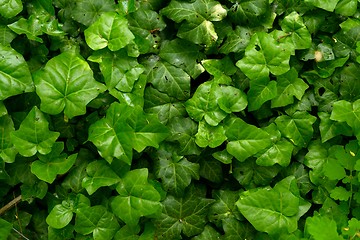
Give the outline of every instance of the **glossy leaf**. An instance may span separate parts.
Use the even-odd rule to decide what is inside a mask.
[[[116,216],[117,216],[127,224],[132,225],[136,225],[138,222],[140,217],[144,216],[148,216],[153,214],[160,213],[161,209],[160,199],[160,195],[156,189],[148,182],[148,169],[136,169],[127,173],[124,177],[119,184],[116,189],[119,195],[112,200],[111,205],[112,209]]]
[[[45,67],[33,76],[36,87],[36,91],[41,100],[41,110],[50,114],[58,114],[63,111],[66,116],[70,119],[76,116],[84,114],[86,111],[86,105],[100,93],[105,91],[105,86],[97,81],[93,78],[93,73],[87,62],[82,59],[79,55],[69,52],[65,52],[48,61]]]
[[[206,225],[203,232],[200,234],[194,237],[193,240],[213,240],[220,239],[221,234],[214,229],[214,228],[209,225]]]
[[[268,133],[252,125],[248,124],[241,120],[242,119],[236,118],[226,130],[226,135],[229,141],[226,147],[227,151],[232,155],[238,160],[242,162],[251,156],[255,154],[263,149],[268,147],[271,143],[270,136]]]
[[[64,142],[55,142],[50,153],[45,155],[38,155],[39,160],[35,161],[31,164],[31,172],[37,176],[41,180],[45,181],[52,184],[58,174],[65,174],[72,167],[76,160],[77,154],[74,154],[70,156],[62,152],[64,149]]]
[[[7,46],[0,45],[0,55],[2,56],[0,62],[0,100],[3,100],[9,97],[26,92],[30,92],[34,90],[34,87],[28,65],[27,64],[22,55],[17,52],[11,47]]]
[[[264,32],[258,32],[252,36],[251,41],[247,47],[245,51],[245,57],[238,61],[236,64],[246,76],[252,80],[269,76],[269,72],[275,75],[280,75],[285,73],[290,69],[289,65],[290,53],[289,48],[284,44],[279,44],[268,34]]]
[[[286,140],[282,140],[275,143],[268,149],[263,153],[256,159],[256,163],[262,166],[271,166],[275,164],[278,164],[284,167],[288,166],[290,163],[294,147],[291,143]]]
[[[202,121],[199,124],[199,126],[197,134],[195,135],[196,139],[195,141],[197,145],[201,147],[205,147],[210,146],[208,147],[214,148],[219,146],[228,138],[225,136],[225,132],[224,127],[220,125],[215,127],[208,125],[206,122]]]
[[[38,19],[34,16],[30,16],[29,19],[26,19],[22,18],[17,21],[13,23],[8,25],[9,28],[16,33],[20,35],[21,34],[25,34],[28,39],[36,41],[41,43],[44,41],[39,37],[37,36],[42,35],[43,32],[41,28],[40,20]]]
[[[100,17],[102,13],[114,11],[116,7],[115,3],[113,1],[109,0],[81,0],[77,1],[74,7],[70,9],[73,18],[80,23],[86,26],[90,26],[93,23]]]
[[[134,36],[127,26],[128,24],[127,20],[122,16],[114,12],[108,12],[102,14],[89,28],[84,31],[86,41],[89,47],[94,50],[98,50],[107,47],[112,51],[116,51],[123,48],[131,42],[134,38]]]
[[[15,131],[14,124],[10,116],[6,115],[1,117],[0,118],[0,143],[1,141],[0,148],[0,159],[1,159],[5,162],[10,163],[15,161],[15,157],[18,151],[16,149],[13,144],[11,140],[11,133]]]
[[[343,135],[350,136],[352,133],[352,129],[344,122],[338,122],[330,119],[330,114],[328,113],[322,112],[318,112],[319,117],[321,121],[320,122],[320,126],[319,126],[322,142],[325,142],[337,136],[342,134]]]
[[[113,214],[107,211],[106,207],[99,205],[91,207],[83,208],[78,211],[76,215],[75,224],[75,231],[82,234],[86,235],[92,233],[93,238],[101,240],[112,239],[116,232],[119,228],[119,224],[117,220]]]
[[[105,161],[101,160],[97,160],[97,161],[92,162],[87,165],[86,170],[87,175],[86,177],[82,179],[82,185],[87,191],[89,195],[90,195],[97,191],[100,187],[109,186],[113,185],[119,182],[120,180],[119,176],[117,175]]]
[[[65,202],[61,203],[63,204],[59,204],[55,206],[54,207],[49,214],[46,219],[47,224],[52,227],[56,229],[60,229],[68,225],[72,219],[73,217],[73,212],[70,206]]]
[[[246,48],[250,41],[252,33],[250,29],[244,27],[238,26],[236,26],[235,30],[228,33],[227,37],[221,46],[221,48],[219,49],[221,53],[227,54],[231,52],[240,52],[245,51]]]
[[[305,3],[308,3],[314,6],[331,12],[334,11],[334,10],[336,6],[339,1],[340,0],[305,0]]]
[[[22,0],[9,0],[7,1],[2,1],[0,5],[0,15],[1,15],[6,18],[10,18],[14,17],[23,10]]]
[[[257,110],[267,101],[273,99],[277,96],[277,82],[273,81],[269,81],[269,78],[265,77],[267,78],[259,78],[254,80],[250,82],[250,88],[247,94],[249,105],[248,107],[249,111],[253,111]]]
[[[41,154],[45,155],[51,152],[52,147],[58,137],[61,133],[50,131],[48,127],[49,124],[44,115],[37,107],[34,107],[29,113],[21,124],[19,129],[11,133],[11,140],[18,151],[22,156],[29,157],[34,155],[38,152]]]
[[[17,35],[11,30],[7,26],[3,25],[0,25],[0,34],[1,34],[0,38],[0,42],[3,46],[7,46],[10,47],[10,43],[15,39]]]

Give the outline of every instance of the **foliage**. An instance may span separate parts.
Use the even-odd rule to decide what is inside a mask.
[[[360,239],[360,18],[358,0],[114,0],[0,0],[0,239],[94,239],[98,240],[119,239],[194,239],[250,239],[285,240]]]

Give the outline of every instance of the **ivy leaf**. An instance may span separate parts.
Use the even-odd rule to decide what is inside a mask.
[[[336,187],[330,191],[330,195],[334,200],[347,201],[352,197],[352,192],[347,190],[343,187],[339,186],[341,187]]]
[[[196,45],[189,41],[183,40],[178,38],[174,40],[168,41],[164,41],[161,46],[159,55],[161,58],[174,65],[181,68],[185,71],[195,80],[204,70],[203,66],[199,62],[204,56],[201,54],[200,47]]]
[[[100,69],[104,77],[106,86],[107,86],[108,90],[115,88],[120,91],[125,92],[130,92],[133,90],[134,84],[139,78],[140,74],[142,74],[144,70],[144,67],[138,63],[136,58],[129,57],[126,50],[122,49],[116,52],[102,51],[96,51],[88,60],[100,63]]]
[[[41,154],[45,155],[51,152],[51,149],[57,138],[59,137],[60,133],[50,131],[48,127],[49,124],[42,112],[35,106],[32,109],[26,117],[21,124],[19,129],[11,133],[11,140],[16,148],[22,156],[29,157],[34,155],[38,152]]]
[[[93,195],[92,194],[101,187],[114,185],[120,181],[119,177],[104,160],[98,160],[93,162],[92,162],[87,165],[86,170],[87,176],[83,178],[82,182],[82,186],[86,189],[89,195]]]
[[[1,117],[0,118],[0,143],[1,141],[0,148],[0,157],[4,162],[11,163],[15,161],[15,157],[18,151],[16,149],[13,144],[11,140],[11,133],[15,131],[14,124],[10,116],[9,115],[5,115]]]
[[[31,164],[31,172],[37,176],[40,180],[45,181],[51,184],[56,178],[57,174],[64,174],[69,171],[69,170],[74,164],[78,154],[74,154],[68,157],[65,153],[61,153],[64,149],[64,142],[56,142],[52,147],[52,149],[50,153],[46,155],[38,155],[39,160],[35,161]]]
[[[156,155],[155,170],[156,176],[162,180],[162,185],[165,191],[169,192],[176,196],[181,196],[184,192],[185,188],[190,185],[192,179],[200,179],[199,172],[200,167],[198,163],[194,163],[190,162],[184,157],[180,156],[176,158],[176,149],[169,147],[172,145],[162,145],[158,151]]]
[[[116,7],[114,1],[108,0],[79,0],[71,10],[71,16],[77,21],[82,24],[86,26],[89,26],[95,22],[101,15],[103,13],[114,11],[115,11]]]
[[[102,14],[91,26],[84,31],[85,37],[86,42],[91,49],[96,50],[102,49],[108,47],[112,51],[116,51],[123,48],[131,42],[135,37],[129,29],[127,20],[125,17],[121,16],[115,12],[108,12]]]
[[[263,153],[256,159],[256,163],[261,166],[271,166],[275,164],[279,164],[280,166],[287,167],[290,163],[294,147],[291,143],[286,140],[281,140],[279,141],[273,144],[273,145]]]
[[[63,228],[69,224],[73,217],[73,212],[70,205],[68,204],[64,201],[62,204],[58,204],[54,206],[54,207],[49,214],[46,219],[46,223],[50,226],[56,229],[60,229]]]
[[[220,146],[227,138],[225,134],[225,130],[223,126],[221,125],[216,126],[212,126],[208,125],[205,121],[200,121],[197,134],[195,136],[195,141],[198,146],[203,147],[203,148],[208,146],[212,148],[214,148]]]
[[[185,100],[189,98],[190,94],[190,76],[186,72],[181,69],[174,66],[166,62],[158,61],[148,74],[148,80],[153,86],[155,88],[161,92],[166,93],[168,96],[173,97],[179,100]]]
[[[196,240],[215,240],[220,239],[221,234],[214,229],[214,228],[209,225],[206,225],[202,233],[198,235],[191,239]]]
[[[319,8],[323,9],[327,11],[332,12],[334,11],[336,6],[339,1],[340,0],[305,0],[305,3],[307,3]]]
[[[97,148],[99,153],[107,162],[111,163],[114,157],[121,160],[130,165],[132,158],[132,144],[134,137],[133,129],[127,124],[125,120],[129,117],[133,110],[134,109],[125,104],[113,103],[109,108],[106,113],[106,117],[102,119],[97,121],[89,127],[89,141],[93,142]]]
[[[77,212],[75,222],[75,231],[81,234],[87,235],[92,233],[94,239],[104,240],[108,239],[112,239],[115,234],[119,228],[119,224],[117,220],[113,214],[107,211],[106,207],[99,205],[91,207],[82,208]]]
[[[260,78],[265,78],[269,76],[269,72],[275,75],[280,75],[286,73],[290,68],[289,63],[290,55],[290,51],[286,44],[281,44],[277,43],[275,39],[270,35],[264,32],[256,32],[252,37],[250,42],[245,51],[245,57],[236,62],[236,66],[238,66],[241,70],[249,79],[254,80]]]
[[[296,70],[293,68],[286,73],[277,77],[277,96],[273,99],[271,101],[271,107],[275,108],[276,107],[282,107],[293,103],[294,101],[294,97],[296,97],[300,101],[305,92],[305,90],[309,88],[309,87],[302,79],[298,78],[298,74]]]
[[[43,31],[42,32],[40,20],[35,17],[36,16],[31,15],[28,19],[21,18],[17,21],[7,26],[13,31],[19,35],[24,33],[29,40],[33,40],[38,42],[43,43],[43,39],[42,38],[36,36],[42,35]]]
[[[20,94],[26,92],[30,92],[34,90],[34,86],[30,72],[29,68],[23,56],[10,47],[6,46],[0,45],[0,55],[2,56],[0,62],[0,100],[3,100],[9,97]]]
[[[230,17],[237,23],[240,25],[247,24],[251,24],[253,25],[259,22],[259,20],[260,16],[264,15],[268,10],[269,12],[268,6],[269,8],[269,2],[265,0],[247,0],[249,1],[239,2],[235,2],[235,3],[231,8],[229,12]],[[235,1],[230,1],[233,2]]]
[[[163,210],[161,216],[155,220],[155,225],[157,229],[157,236],[159,240],[170,239],[179,239],[181,232],[186,236],[189,237],[193,236],[202,232],[206,223],[206,214],[208,209],[214,200],[205,198],[203,192],[200,190],[195,189],[192,185],[187,192],[184,197],[179,198],[169,195],[166,198],[163,202]]]
[[[229,141],[226,147],[227,151],[237,159],[241,162],[245,161],[249,157],[255,154],[265,148],[271,145],[271,141],[270,136],[267,132],[252,125],[246,123],[239,118],[237,118],[232,121],[230,126],[226,130],[226,135]]]
[[[223,239],[226,240],[245,239],[251,239],[254,237],[255,231],[253,227],[249,224],[248,224],[241,222],[234,218],[227,218],[222,221],[223,225],[223,228],[225,233]]]
[[[11,0],[7,1],[3,1],[0,5],[0,15],[1,15],[6,18],[12,18],[14,17],[22,11],[23,9],[22,1],[20,0]]]
[[[248,103],[246,94],[239,89],[236,88],[231,86],[221,86],[220,84],[218,91],[217,90],[218,98],[217,103],[222,110],[229,114],[233,112],[239,112],[245,109]]]
[[[273,81],[270,81],[269,77],[265,77],[263,78],[259,78],[251,81],[250,84],[250,88],[247,94],[249,106],[248,107],[249,111],[253,111],[257,110],[267,101],[273,99],[277,96],[277,82]]]
[[[1,218],[0,219],[0,237],[4,239],[7,239],[9,237],[12,230],[13,226],[12,224]]]
[[[298,13],[294,11],[288,15],[284,18],[280,25],[282,29],[285,33],[289,34],[288,38],[290,42],[294,47],[296,49],[306,49],[311,47],[311,36],[303,21],[301,17]]]
[[[65,52],[48,61],[45,67],[37,73],[35,74],[34,79],[37,94],[41,100],[41,110],[50,114],[58,114],[64,110],[64,114],[69,118],[80,115],[85,114],[86,110],[86,105],[106,89],[104,85],[96,81],[93,77],[93,73],[87,62],[82,59],[79,55],[69,52]]]
[[[297,146],[302,147],[306,147],[313,135],[313,129],[312,124],[316,121],[316,117],[313,116],[306,112],[297,111],[290,116],[283,115],[276,118],[275,122],[283,136],[287,138]]]
[[[127,224],[132,225],[138,224],[139,219],[143,216],[147,216],[161,212],[160,196],[159,192],[148,182],[148,170],[144,168],[142,169],[136,169],[128,172],[122,179],[116,189],[119,195],[114,198],[111,203],[112,209],[116,216],[117,216]]]
[[[335,11],[338,14],[345,16],[351,16],[355,14],[356,12],[355,8],[356,9],[357,9],[358,3],[356,0],[340,0],[336,6]]]
[[[335,240],[342,240],[344,239],[338,235],[336,222],[334,220],[327,218],[329,217],[318,215],[320,216],[316,216],[310,217],[306,219],[305,228],[305,236],[311,236],[316,239],[321,240],[326,240],[330,239]]]
[[[214,82],[216,81],[209,81],[200,85],[196,90],[192,98],[188,100],[185,104],[186,109],[191,118],[199,122],[203,119],[211,126],[216,126],[227,116],[226,112],[222,110],[217,103],[217,95],[218,97],[217,91],[219,91],[219,85]]]
[[[236,26],[235,30],[227,33],[227,37],[222,44],[219,50],[221,52],[219,53],[228,54],[231,52],[236,52],[234,53],[245,51],[246,48],[250,42],[251,37],[252,33],[250,29],[244,27],[238,26]]]
[[[209,210],[208,216],[210,221],[215,223],[216,224],[223,223],[224,220],[229,219],[234,219],[241,220],[240,213],[235,204],[236,202],[239,198],[239,192],[237,191],[221,190],[214,190],[212,193],[212,197],[217,201],[213,204],[212,204]]]
[[[355,80],[359,73],[360,75],[359,65],[358,65],[354,63],[350,63],[345,66],[344,67],[341,71],[340,79],[341,79],[340,83],[340,87],[339,91],[341,95],[343,100],[351,101],[355,101],[359,98],[357,97],[360,93],[358,82]]]
[[[342,135],[349,136],[353,133],[352,132],[351,128],[344,122],[338,122],[330,119],[330,114],[325,112],[318,112],[318,115],[321,121],[320,122],[320,126],[319,126],[321,138],[322,142],[325,142],[335,137],[335,136]]]

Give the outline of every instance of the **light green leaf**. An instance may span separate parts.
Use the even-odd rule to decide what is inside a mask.
[[[86,105],[106,89],[104,85],[96,81],[93,76],[93,72],[87,62],[82,59],[79,55],[69,52],[65,52],[48,61],[48,62],[44,68],[35,74],[34,79],[36,87],[36,91],[41,100],[41,110],[50,114],[58,114],[63,111],[65,115],[70,119],[79,115],[85,114],[86,110]]]
[[[225,135],[225,130],[223,126],[221,125],[216,126],[212,126],[208,125],[205,121],[200,121],[197,134],[194,136],[196,137],[195,141],[197,145],[203,148],[204,148],[208,146],[212,148],[214,148],[220,146],[227,138]]]
[[[65,153],[61,153],[64,149],[64,142],[56,142],[52,147],[51,152],[45,155],[38,155],[39,160],[35,161],[31,164],[31,172],[37,176],[40,180],[45,181],[51,184],[56,178],[57,174],[65,174],[74,164],[78,154],[74,154],[68,157]]]
[[[99,153],[107,162],[111,163],[114,157],[125,162],[130,165],[132,160],[132,144],[134,140],[134,130],[127,124],[126,120],[131,114],[134,109],[126,104],[113,103],[109,108],[106,113],[106,117],[96,122],[89,127],[89,136],[88,140],[94,143],[97,148]]]
[[[40,38],[36,36],[42,35],[43,32],[41,28],[41,21],[34,16],[32,15],[27,19],[21,18],[17,21],[13,23],[8,25],[9,28],[16,33],[20,35],[21,34],[25,34],[28,39],[36,41],[41,43],[44,41]]]
[[[239,89],[236,88],[231,86],[224,86],[220,85],[218,91],[217,90],[218,98],[217,103],[222,110],[229,114],[233,112],[239,112],[245,109],[248,103],[246,94]]]
[[[75,6],[71,8],[70,9],[71,13],[71,17],[72,17],[77,21],[82,24],[88,27],[92,24],[100,17],[102,13],[111,12],[116,10],[116,6],[114,2],[115,1],[107,0],[79,0],[75,2]]]
[[[340,0],[305,0],[305,3],[307,3],[319,8],[323,9],[330,12],[333,12],[336,6],[339,1]]]
[[[97,160],[93,162],[92,162],[87,165],[86,170],[87,176],[83,178],[82,182],[82,186],[86,189],[89,195],[93,195],[92,194],[101,187],[114,185],[120,181],[119,177],[104,160]]]
[[[15,161],[15,157],[18,151],[16,149],[13,144],[11,140],[11,133],[15,131],[14,124],[10,116],[9,115],[5,115],[1,117],[0,118],[0,157],[4,162],[11,163]]]
[[[358,1],[356,0],[340,0],[336,6],[335,11],[335,13],[345,16],[351,16],[355,14],[358,5]]]
[[[17,35],[12,31],[11,32],[10,28],[5,25],[0,25],[0,44],[2,44],[4,46],[10,47],[10,43],[11,43],[13,39],[15,39]]]
[[[2,56],[0,62],[0,100],[3,100],[9,97],[20,94],[26,92],[32,92],[34,89],[32,78],[30,73],[29,68],[23,56],[10,47],[6,46],[0,45],[0,56]]]
[[[275,122],[283,136],[289,139],[295,145],[301,147],[306,147],[313,135],[313,129],[312,125],[316,120],[317,118],[306,112],[302,112],[298,111],[290,116],[284,115],[280,116],[275,119]]]
[[[285,33],[290,34],[285,38],[290,40],[288,41],[293,45],[295,49],[306,49],[311,47],[311,40],[312,42],[311,36],[303,21],[301,17],[298,13],[294,11],[288,15],[284,18],[280,25],[282,29]]]
[[[214,81],[218,84],[223,84],[228,85],[232,84],[232,80],[230,76],[235,74],[238,69],[237,68],[234,64],[232,60],[229,56],[227,56],[221,59],[205,59],[201,61],[201,63],[208,73],[214,76]]]
[[[345,240],[338,234],[337,229],[336,221],[325,216],[319,216],[321,215],[317,216],[310,217],[306,219],[305,228],[305,236],[310,237],[310,236],[318,240]]]
[[[147,216],[159,213],[161,212],[160,196],[159,192],[148,182],[148,170],[144,168],[142,169],[136,169],[129,172],[124,176],[119,184],[116,189],[119,195],[112,200],[111,205],[113,212],[124,222],[129,225],[134,225],[138,224],[139,219],[143,216]]]
[[[20,0],[2,0],[0,3],[0,15],[1,15],[6,18],[10,18],[14,17],[22,11],[23,9],[22,1]]]
[[[9,237],[13,227],[13,225],[5,220],[1,218],[0,219],[0,238],[4,239],[8,239],[8,237]]]
[[[200,50],[200,47],[196,45],[189,41],[183,40],[178,38],[170,41],[164,41],[161,46],[159,56],[163,59],[172,64],[183,69],[186,72],[195,80],[204,70],[203,66],[198,62],[204,57]]]
[[[175,147],[171,147],[171,145],[162,145],[156,154],[155,171],[156,176],[162,180],[162,185],[165,191],[169,192],[176,196],[180,196],[184,193],[184,189],[191,184],[192,179],[200,179],[199,172],[200,167],[198,163],[193,163],[189,161],[184,157],[180,156],[176,156]]]
[[[121,50],[113,53],[108,51],[97,51],[91,56],[89,58],[90,61],[98,62],[100,66],[100,69],[104,77],[107,88],[110,89],[116,88],[118,90],[124,92],[130,92],[133,90],[134,84],[139,78],[140,74],[142,74],[144,70],[143,66],[138,63],[136,58],[129,57],[126,50],[122,49]]]
[[[253,111],[257,110],[267,101],[273,99],[277,96],[277,82],[273,81],[270,81],[269,77],[265,77],[263,78],[259,78],[251,81],[250,84],[250,88],[247,94],[249,106],[248,107],[249,111]]]
[[[184,197],[178,198],[168,195],[163,202],[163,210],[161,216],[155,220],[155,225],[157,229],[157,235],[159,240],[174,239],[179,239],[181,233],[188,237],[193,236],[202,232],[206,223],[206,219],[207,211],[210,206],[214,201],[213,199],[209,199],[205,198],[205,194],[200,190],[195,189],[192,185],[187,192]]]
[[[347,201],[352,197],[352,192],[347,190],[343,187],[339,186],[341,187],[336,187],[330,191],[330,197],[334,199],[334,200]]]
[[[11,139],[14,145],[21,155],[28,157],[35,155],[38,151],[41,154],[45,155],[51,152],[53,145],[58,137],[59,137],[60,133],[50,131],[48,127],[49,124],[42,112],[35,106],[32,109],[26,117],[21,124],[19,129],[11,133]]]
[[[77,212],[75,222],[75,231],[81,234],[87,235],[92,233],[93,238],[97,240],[103,240],[112,239],[115,234],[120,227],[120,226],[116,218],[112,213],[108,212],[104,206],[98,205],[92,207],[82,208]]]
[[[61,204],[55,205],[54,207],[49,214],[46,219],[46,223],[50,226],[56,229],[60,229],[63,228],[69,224],[73,217],[73,211],[71,207],[67,202],[63,201],[63,203]]]
[[[269,76],[269,72],[275,75],[280,75],[286,73],[290,68],[289,63],[290,55],[290,51],[289,47],[285,44],[280,44],[270,35],[264,32],[257,32],[252,36],[251,41],[247,47],[245,51],[245,57],[236,62],[236,66],[238,66],[241,70],[249,79],[254,80],[260,78],[265,78]]]
[[[238,160],[242,162],[246,160],[249,157],[266,148],[271,145],[271,141],[270,136],[267,132],[252,125],[246,123],[239,118],[237,118],[232,121],[230,126],[227,127],[226,131],[226,135],[229,141],[226,147],[227,151],[232,155]]]
[[[123,48],[131,42],[135,37],[129,29],[127,20],[125,17],[121,16],[114,12],[108,12],[102,14],[99,19],[88,28],[84,31],[85,37],[86,42],[91,49],[96,50],[102,49],[108,47],[112,51],[116,51]]]
[[[219,94],[218,91],[220,92],[219,88],[219,84],[214,81],[208,81],[200,85],[196,90],[192,98],[185,103],[186,109],[191,118],[199,122],[203,119],[211,126],[217,126],[227,115],[227,113],[221,109],[217,103],[217,98]]]
[[[293,103],[294,101],[294,97],[295,97],[299,100],[301,100],[302,96],[304,95],[305,91],[309,87],[302,79],[298,78],[298,74],[296,70],[293,68],[286,73],[277,77],[277,96],[273,99],[271,101],[271,107],[273,108],[278,107],[282,107]]]
[[[275,164],[279,164],[280,166],[287,167],[290,163],[294,147],[291,143],[286,140],[282,140],[275,143],[268,149],[258,157],[257,156],[256,162],[258,165],[265,166],[271,166]]]
[[[318,115],[321,121],[320,122],[320,126],[319,126],[321,138],[322,142],[325,142],[331,139],[336,136],[341,135],[350,136],[352,135],[352,131],[350,127],[344,122],[338,122],[330,119],[330,114],[325,112],[318,112]]]
[[[180,68],[174,66],[166,62],[158,61],[151,70],[148,75],[148,80],[153,86],[155,88],[161,92],[166,93],[168,96],[173,97],[179,100],[185,100],[189,98],[190,94],[190,76],[184,71]]]

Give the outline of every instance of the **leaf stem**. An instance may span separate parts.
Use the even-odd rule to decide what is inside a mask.
[[[0,209],[0,216],[4,214],[7,211],[17,204],[17,203],[21,201],[22,196],[20,195],[19,195]]]

